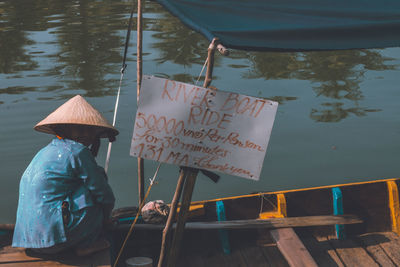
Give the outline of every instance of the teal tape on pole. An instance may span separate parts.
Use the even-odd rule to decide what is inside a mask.
[[[230,254],[231,252],[230,247],[228,234],[227,230],[219,229],[219,233],[220,239],[224,253],[226,254]],[[216,210],[218,221],[226,221],[226,216],[225,209],[223,201],[217,201],[216,204]]]
[[[336,188],[332,188],[333,202],[333,207],[334,215],[342,215],[344,214],[343,207],[343,198],[341,190],[339,187],[334,187]],[[346,237],[344,226],[345,225],[335,225],[336,233],[336,237],[341,240],[345,239]]]

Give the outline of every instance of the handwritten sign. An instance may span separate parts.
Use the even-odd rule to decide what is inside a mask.
[[[167,163],[221,172],[256,180],[259,178],[274,120],[278,103],[264,99],[252,97],[230,92],[217,91],[171,80],[148,76],[144,76],[142,81],[140,98],[135,122],[130,154],[134,156]]]

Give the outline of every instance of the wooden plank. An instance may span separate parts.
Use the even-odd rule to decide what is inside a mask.
[[[362,235],[357,237],[358,240],[362,243],[364,247],[367,251],[375,260],[379,265],[387,267],[396,266],[396,265],[386,253],[380,244],[382,243],[389,242],[389,240],[385,237],[379,233],[370,233],[368,234]]]
[[[257,229],[257,238],[256,242],[259,247],[261,252],[266,259],[269,265],[275,267],[287,267],[289,266],[286,260],[280,252],[277,246],[272,238],[269,230],[265,229]]]
[[[244,229],[263,228],[267,229],[300,227],[332,225],[337,224],[357,224],[362,223],[362,220],[358,217],[354,215],[327,215],[323,216],[313,216],[297,217],[275,218],[265,219],[267,220],[260,219],[238,220],[207,222],[189,222],[185,224],[185,229],[201,229],[205,230],[218,229]],[[146,224],[137,224],[135,229],[159,230],[164,228],[164,225]],[[125,225],[121,225],[118,227],[122,230],[128,227]],[[176,224],[171,227],[175,228]]]
[[[272,237],[275,241],[279,249],[288,262],[290,266],[297,267],[303,266],[306,267],[313,267],[313,266],[317,267],[316,263],[307,250],[292,228],[283,228],[281,229],[275,229],[270,231]]]
[[[76,265],[64,264],[60,262],[50,261],[31,261],[29,262],[18,262],[10,263],[0,264],[1,267],[51,267],[55,266],[62,267],[69,267],[73,266],[86,267],[90,267],[90,265]]]
[[[203,258],[205,264],[203,265],[209,267],[213,266],[218,267],[222,266],[231,267],[246,267],[248,266],[239,249],[237,249],[232,251],[230,255],[227,255],[221,252],[215,253],[211,255],[209,255]]]
[[[92,261],[91,267],[110,267],[111,265],[110,255],[110,251],[108,250],[102,250],[104,251],[100,251],[91,255],[91,263]]]
[[[271,265],[268,260],[264,255],[261,248],[256,246],[249,246],[251,247],[247,247],[240,249],[240,251],[247,265],[247,266],[251,266],[258,267],[256,266],[265,267],[270,266],[272,267],[276,265]]]
[[[295,227],[318,226],[340,224],[355,224],[362,223],[362,221],[359,217],[352,215],[328,215],[324,216],[315,216],[295,217],[277,218],[273,218],[265,220],[256,219],[244,220],[236,220],[216,222],[193,222],[187,224],[187,229],[240,229],[263,228],[290,228]]]
[[[9,246],[2,248],[0,251],[0,264],[6,263],[8,262],[27,261],[43,261],[43,259],[39,257],[34,256],[30,256],[25,253],[25,249],[23,248],[13,248],[10,246]]]
[[[76,256],[73,252],[65,252],[57,254],[51,255],[44,255],[29,251],[23,248],[15,248],[8,246],[4,247],[0,250],[0,266],[74,266],[97,267],[106,267],[110,266],[110,257],[109,250],[104,250],[87,256],[81,257]]]
[[[352,266],[356,267],[360,266],[377,267],[379,266],[373,258],[368,254],[366,250],[357,243],[350,239],[344,240],[330,239],[329,242],[335,249],[338,255],[341,259],[345,266]]]
[[[14,224],[0,224],[0,230],[9,231],[13,231],[15,226]]]
[[[269,264],[274,267],[288,267],[289,265],[288,263],[281,253],[278,248],[275,244],[267,244],[269,245],[260,246],[261,251]]]
[[[13,252],[15,253],[0,254],[0,264],[6,263],[9,262],[28,261],[41,261],[44,259],[37,257],[32,257],[28,256],[23,252]]]
[[[373,236],[375,242],[379,243],[379,244],[394,263],[396,266],[400,266],[400,241],[398,235],[392,232],[383,232],[378,234],[382,235],[380,236]]]
[[[203,257],[198,253],[192,254],[186,253],[182,253],[182,254],[179,258],[177,265],[177,267],[185,267],[189,266],[194,267],[201,267],[206,266],[203,261]]]
[[[324,237],[317,237],[311,236],[309,237],[301,238],[304,244],[310,252],[312,256],[319,266],[334,267],[345,267],[337,254],[335,250],[330,244],[328,238]]]
[[[201,239],[202,245],[195,253],[201,254],[203,266],[211,267],[213,266],[217,267],[221,266],[232,267],[239,267],[246,266],[246,262],[245,262],[243,257],[240,252],[240,248],[233,249],[229,255],[224,254],[219,244],[218,239],[217,231],[212,232],[208,231],[204,233]],[[237,245],[242,245],[241,243]],[[191,266],[190,264],[186,266]]]

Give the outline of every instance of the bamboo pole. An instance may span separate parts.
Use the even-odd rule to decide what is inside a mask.
[[[188,212],[190,205],[193,191],[197,175],[199,170],[197,169],[189,168],[183,171],[187,173],[185,181],[180,209],[177,220],[176,227],[171,246],[170,254],[167,259],[167,267],[172,267],[176,266],[176,263],[179,255],[180,243],[182,239],[186,221],[188,216]]]
[[[143,9],[142,0],[138,0],[137,5],[137,104],[139,101],[140,90],[142,78],[142,31],[143,33],[142,26],[142,11]],[[144,162],[143,158],[138,158],[138,190],[139,206],[140,206],[144,198]]]
[[[214,38],[210,44],[208,48],[208,55],[207,68],[205,80],[204,79],[203,87],[207,88],[211,83],[212,79],[213,68],[214,62],[214,57],[215,51],[217,47],[219,41],[218,38]]]
[[[180,171],[180,175],[178,179],[177,185],[173,199],[171,203],[170,212],[165,226],[163,232],[161,248],[158,265],[158,267],[162,267],[165,260],[166,252],[169,246],[168,244],[171,228],[176,215],[178,203],[180,198],[185,178],[186,173],[182,170]]]
[[[163,238],[158,266],[159,267],[174,267],[179,255],[179,251],[180,243],[182,239],[186,221],[188,216],[187,212],[190,205],[196,179],[199,170],[192,168],[183,168],[183,171],[181,171],[181,175],[185,178],[185,187],[179,215],[177,220],[175,232],[173,238],[171,246],[166,234],[169,232],[172,225],[171,223],[166,225],[163,232]],[[212,76],[214,61],[214,56],[216,48],[218,43],[218,39],[214,38],[210,44],[208,50],[208,59],[206,76],[202,87],[208,87],[212,80]],[[172,223],[173,216],[172,218],[171,213],[167,220]],[[167,249],[169,252],[165,260],[165,255],[167,254]],[[175,195],[178,193],[176,190]],[[172,211],[177,212],[174,210],[170,210]]]

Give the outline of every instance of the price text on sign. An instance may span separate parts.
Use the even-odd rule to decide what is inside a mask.
[[[247,96],[231,92],[217,91],[171,80],[147,76],[144,76],[142,80],[140,99],[135,121],[130,153],[133,156],[149,159],[172,164],[216,171],[252,179],[258,180],[260,175],[277,108],[278,103],[264,99]]]

